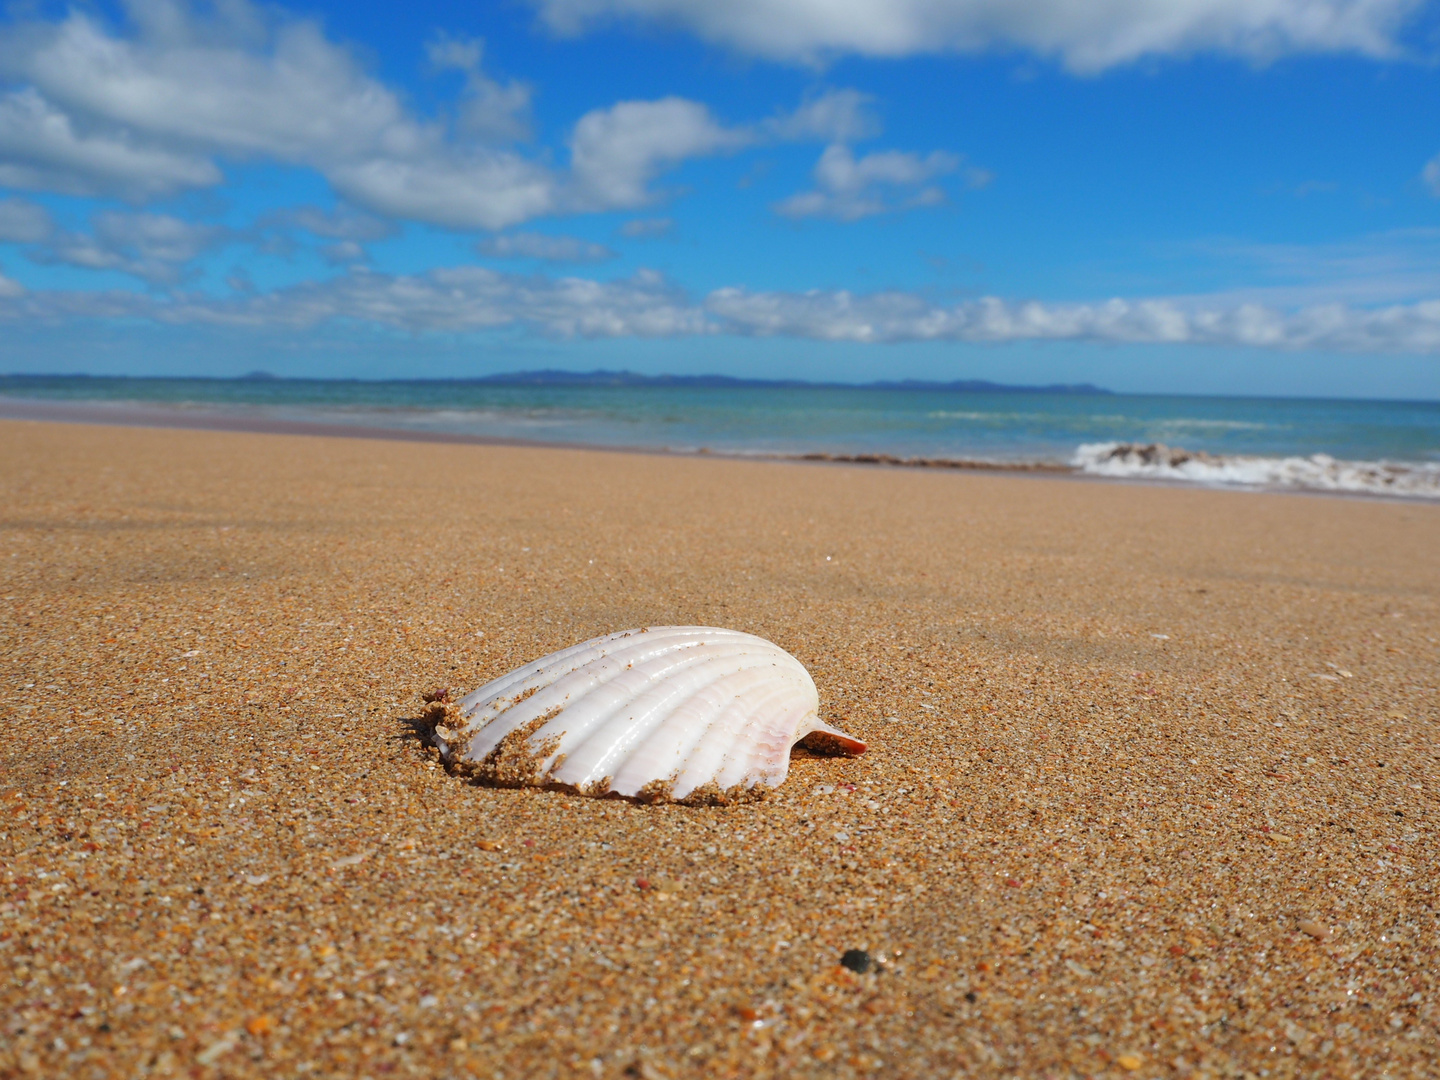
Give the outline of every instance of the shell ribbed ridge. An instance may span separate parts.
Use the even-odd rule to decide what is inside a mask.
[[[807,733],[820,727],[817,690],[804,665],[773,643],[743,632],[707,627],[658,627],[625,631],[583,642],[525,665],[460,699],[463,728],[447,733],[442,747],[448,760],[483,765],[517,749],[535,758],[520,774],[526,782],[559,784],[585,792],[683,799],[702,790],[718,794],[779,784],[787,775],[790,746]]]

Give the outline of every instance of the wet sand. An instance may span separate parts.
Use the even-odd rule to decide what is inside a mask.
[[[953,472],[0,421],[0,800],[0,1075],[29,1077],[1434,1076],[1439,1072],[1440,506],[1200,491]],[[615,629],[663,623],[718,624],[765,635],[800,657],[820,685],[823,717],[871,741],[857,760],[795,756],[789,780],[768,801],[727,807],[648,806],[474,785],[448,775],[409,733],[423,690],[476,685],[551,650]],[[860,975],[837,964],[846,949],[866,949],[880,967]]]

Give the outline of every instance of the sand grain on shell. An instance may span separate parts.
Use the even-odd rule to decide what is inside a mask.
[[[1440,1069],[1436,940],[1440,507],[870,469],[5,422],[0,425],[0,716],[0,1076],[493,1076],[1434,1076]],[[823,717],[872,743],[855,761],[796,754],[790,780],[767,801],[731,807],[647,806],[472,784],[446,774],[410,735],[425,689],[472,688],[532,658],[612,629],[670,622],[727,625],[771,638],[806,662],[821,689]],[[880,964],[862,974],[838,964],[854,948]]]

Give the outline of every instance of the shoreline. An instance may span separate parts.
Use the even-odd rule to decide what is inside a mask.
[[[718,450],[703,446],[692,450],[658,446],[542,440],[354,424],[268,419],[200,407],[186,408],[88,401],[18,398],[0,395],[0,421],[59,423],[162,430],[202,431],[356,439],[406,443],[572,450],[662,457],[804,464],[877,466],[910,470],[1039,477],[1096,483],[1248,494],[1272,494],[1330,497],[1412,505],[1436,505],[1437,497],[1399,495],[1382,491],[1328,489],[1319,487],[1206,483],[1161,476],[1118,476],[1090,472],[1063,462],[933,458],[882,453],[754,452]]]
[[[387,441],[578,450],[683,457],[702,457],[743,461],[814,462],[845,464],[874,464],[912,468],[928,468],[1083,476],[1077,468],[1063,463],[990,461],[982,459],[952,459],[897,456],[883,453],[773,452],[730,451],[701,447],[691,450],[674,447],[529,439],[373,425],[266,419],[197,406],[185,408],[101,402],[19,398],[0,395],[0,419],[182,430],[356,438]]]

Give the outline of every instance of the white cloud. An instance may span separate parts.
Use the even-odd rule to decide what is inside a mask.
[[[78,233],[64,233],[54,238],[48,245],[28,252],[30,260],[45,265],[66,265],[92,270],[115,270],[132,273],[148,280],[165,277],[174,278],[174,267],[156,266],[151,273],[122,254],[107,247],[90,235]]]
[[[881,125],[872,108],[874,100],[872,96],[850,89],[832,90],[806,100],[792,113],[779,115],[761,126],[761,130],[771,137],[782,141],[815,140],[826,142],[850,142],[874,137],[880,133]]]
[[[0,301],[7,300],[16,300],[26,295],[27,291],[21,284],[0,273]]]
[[[190,222],[168,215],[153,213],[124,213],[112,211],[99,214],[95,220],[96,237],[111,248],[133,252],[142,259],[173,263],[185,263],[228,239],[231,231],[223,226]]]
[[[95,216],[93,234],[68,232],[51,235],[42,245],[26,253],[33,261],[44,264],[63,264],[86,269],[119,271],[158,285],[174,285],[185,277],[183,267],[201,254],[230,240],[234,234],[227,227],[190,222],[169,215],[108,211]]]
[[[646,205],[654,197],[648,186],[661,170],[684,160],[738,149],[753,140],[753,134],[720,126],[705,105],[675,96],[653,101],[628,101],[588,113],[577,123],[570,140],[574,189],[572,197],[578,205],[597,208],[628,208]]]
[[[685,161],[766,141],[855,137],[876,129],[863,94],[835,89],[805,102],[796,112],[740,128],[722,125],[703,104],[676,97],[620,103],[582,115],[570,134],[570,170],[553,168],[542,150],[527,157],[510,144],[527,135],[531,91],[524,83],[492,80],[482,69],[483,41],[437,37],[428,50],[433,69],[460,71],[465,81],[452,117],[421,118],[410,111],[395,91],[368,73],[349,50],[326,39],[319,25],[239,0],[227,0],[202,15],[181,0],[130,0],[128,25],[116,30],[78,9],[56,22],[32,21],[0,29],[0,79],[20,87],[0,97],[0,184],[22,188],[143,199],[221,182],[220,163],[256,160],[315,169],[350,203],[373,214],[460,229],[501,230],[541,216],[640,207],[659,197],[651,186],[663,172]]]
[[[299,329],[341,319],[417,332],[470,332],[522,325],[542,334],[561,337],[670,337],[714,332],[703,311],[688,302],[676,288],[657,275],[645,271],[622,281],[602,282],[578,278],[550,279],[506,274],[479,267],[463,267],[410,276],[394,276],[357,270],[326,282],[312,282],[258,295],[239,295],[224,299],[198,295],[164,298],[118,291],[29,293],[0,303],[0,319],[145,318],[168,324],[207,324],[243,328],[284,327]]]
[[[419,332],[462,333],[517,326],[555,337],[672,337],[721,334],[875,344],[926,341],[1002,344],[1017,341],[1070,341],[1144,345],[1200,345],[1360,353],[1397,352],[1440,355],[1440,299],[1370,308],[1335,303],[1288,309],[1252,303],[1220,304],[1203,298],[1115,300],[1091,304],[1049,304],[988,298],[946,305],[914,293],[756,292],[733,288],[717,290],[698,302],[657,274],[643,271],[627,279],[605,282],[575,277],[550,278],[507,274],[480,267],[462,267],[412,275],[388,275],[354,269],[331,280],[224,298],[197,294],[157,295],[131,292],[25,291],[14,283],[0,290],[0,321],[137,318],[166,323],[302,329],[337,319]]]
[[[814,170],[817,189],[795,195],[776,205],[776,211],[790,217],[824,216],[850,221],[892,210],[939,204],[945,200],[943,189],[928,183],[933,178],[955,170],[960,159],[951,153],[935,152],[925,156],[895,151],[876,152],[857,159],[848,146],[836,144],[825,148]],[[889,194],[895,189],[909,190],[898,202]]]
[[[13,198],[0,200],[0,242],[21,243],[38,243],[50,237],[54,230],[54,224],[47,210],[43,207],[27,200]]]
[[[84,196],[111,192],[135,200],[168,194],[183,188],[210,186],[219,183],[223,175],[211,161],[193,153],[144,145],[122,130],[80,132],[70,117],[53,106],[30,87],[0,96],[0,186]]]
[[[479,255],[495,258],[537,259],[545,261],[579,263],[604,261],[615,257],[616,253],[603,245],[570,236],[556,236],[534,233],[517,233],[483,240],[474,246]]]
[[[227,26],[196,21],[179,5],[144,2],[131,6],[131,13],[166,11],[176,19],[160,33],[143,31],[132,39],[110,34],[89,16],[75,11],[55,26],[31,26],[18,49],[14,38],[0,56],[0,65],[9,77],[26,80],[49,101],[72,114],[109,122],[153,137],[178,140],[238,156],[263,156],[285,161],[313,162],[351,159],[354,155],[408,149],[426,138],[390,90],[365,74],[347,51],[328,42],[315,24],[302,21],[279,22],[260,44],[230,35]]]
[[[263,160],[318,169],[349,200],[384,216],[416,219],[458,228],[500,228],[554,209],[554,179],[548,170],[504,149],[484,145],[475,132],[450,133],[442,123],[413,117],[391,89],[367,74],[347,50],[326,40],[316,24],[295,20],[270,20],[243,0],[229,0],[209,22],[194,16],[184,4],[139,0],[129,9],[136,24],[133,35],[113,34],[89,16],[75,11],[57,24],[27,24],[0,37],[0,76],[29,85],[0,102],[0,182],[14,186],[92,194],[106,192],[147,196],[221,181],[217,160]],[[476,110],[503,106],[514,121],[523,95],[483,79],[477,57],[469,70],[463,122],[494,132],[498,114],[481,124]]]
[[[716,120],[704,104],[673,96],[655,101],[628,101],[588,113],[576,124],[571,137],[571,181],[568,203],[574,209],[623,209],[644,206],[658,198],[650,186],[661,172],[686,160],[732,152],[764,143],[818,140],[849,140],[877,135],[880,127],[870,108],[872,98],[855,90],[830,90],[806,100],[793,112],[781,113],[759,123],[727,127]]]
[[[1010,303],[992,297],[948,306],[934,304],[917,294],[897,292],[858,295],[847,292],[755,293],[740,289],[721,289],[708,296],[706,309],[733,333],[872,343],[931,341],[998,343],[1018,341],[1088,341],[1121,344],[1177,345],[1188,344],[1338,351],[1440,352],[1440,300],[1370,309],[1330,303],[1287,311],[1254,303],[1211,307],[1202,298],[1115,300],[1093,304]]]
[[[261,251],[285,257],[292,255],[298,246],[293,235],[293,231],[302,231],[329,242],[318,247],[317,252],[328,265],[336,266],[367,262],[370,255],[364,244],[394,236],[400,231],[395,223],[358,211],[342,204],[330,210],[311,205],[296,206],[268,213],[243,235]]]
[[[261,220],[260,225],[298,228],[320,237],[337,241],[370,242],[388,238],[398,233],[397,227],[391,222],[344,207],[328,210],[309,205],[290,208],[272,213]]]
[[[530,85],[513,80],[503,84],[488,77],[482,70],[484,43],[481,39],[441,36],[432,41],[427,49],[431,65],[438,70],[455,69],[465,74],[465,89],[459,112],[460,128],[467,133],[486,139],[511,140],[528,138],[530,131],[530,114],[533,92]]]
[[[1211,51],[1262,60],[1293,53],[1339,52],[1386,58],[1398,54],[1397,34],[1424,5],[1422,0],[969,0],[697,0],[532,0],[553,29],[574,34],[593,24],[616,18],[679,25],[707,40],[766,57],[807,62],[847,53],[887,58],[930,53],[1024,50],[1059,59],[1072,70],[1090,73],[1147,56],[1192,54]]]
[[[502,229],[557,211],[556,183],[552,172],[509,152],[477,148],[468,155],[451,154],[379,157],[331,168],[327,175],[338,194],[382,216],[426,222],[456,229]]]

